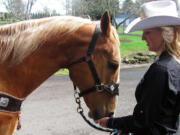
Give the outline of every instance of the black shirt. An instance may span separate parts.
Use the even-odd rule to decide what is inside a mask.
[[[137,103],[134,109],[133,115],[117,118],[110,118],[107,123],[107,127],[112,128],[121,129],[125,134],[130,132],[136,135],[166,135],[166,133],[176,133],[178,126],[178,118],[180,110],[180,64],[170,55],[166,52],[163,52],[159,59],[152,64],[138,85],[136,89],[135,95]]]

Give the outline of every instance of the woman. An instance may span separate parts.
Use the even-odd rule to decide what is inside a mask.
[[[110,117],[103,118],[97,121],[101,126],[110,128],[119,129],[119,134],[126,133],[134,133],[134,135],[171,135],[177,132],[178,126],[178,118],[180,111],[180,31],[178,27],[180,24],[180,18],[178,18],[177,10],[176,5],[173,1],[167,0],[163,0],[159,1],[155,1],[146,3],[141,6],[141,17],[132,22],[127,28],[125,32],[132,32],[138,30],[143,30],[142,40],[146,41],[149,51],[156,52],[157,56],[156,60],[150,67],[138,85],[136,89],[135,95],[137,102],[133,114],[128,116],[116,118],[108,118]]]

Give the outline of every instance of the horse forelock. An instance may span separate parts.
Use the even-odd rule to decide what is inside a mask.
[[[14,64],[19,63],[24,59],[31,54],[40,47],[43,46],[46,41],[54,35],[58,35],[60,39],[74,32],[78,29],[83,25],[87,23],[93,23],[90,20],[77,17],[67,16],[61,16],[57,17],[52,17],[41,19],[37,19],[26,21],[16,23],[3,26],[0,27],[0,63],[2,63],[8,59],[11,55],[11,63],[9,64]]]

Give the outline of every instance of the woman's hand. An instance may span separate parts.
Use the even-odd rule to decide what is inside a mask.
[[[107,122],[109,119],[109,117],[105,117],[103,118],[102,118],[98,120],[94,121],[97,123],[101,126],[105,128],[107,128]],[[118,135],[122,135],[123,132],[120,130],[118,131]]]
[[[97,123],[101,126],[105,128],[107,127],[107,122],[109,118],[110,117],[105,117],[103,118],[102,118],[98,120],[94,121]]]

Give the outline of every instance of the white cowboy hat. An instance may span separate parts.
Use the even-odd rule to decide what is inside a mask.
[[[177,8],[175,2],[170,0],[158,0],[160,1],[155,1],[144,3],[141,7],[141,17],[137,18],[130,23],[127,27],[125,31],[125,33],[133,32],[137,30],[142,30],[150,28],[160,27],[161,26],[165,26],[180,25],[180,19],[178,16]]]

